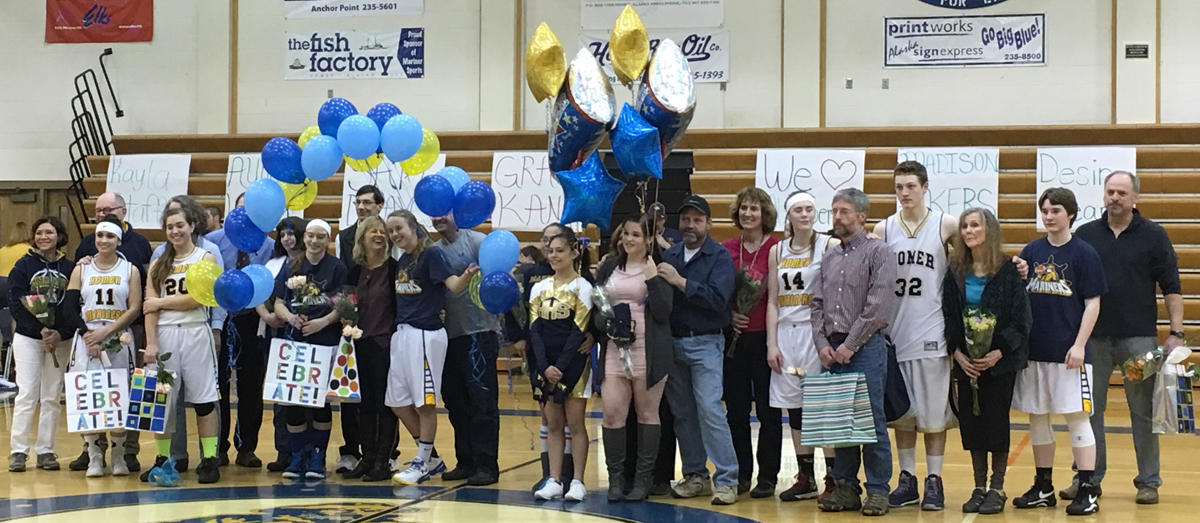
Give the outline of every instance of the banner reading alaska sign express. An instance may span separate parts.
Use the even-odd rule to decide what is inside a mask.
[[[288,80],[363,78],[422,78],[424,74],[424,28],[404,28],[396,31],[354,30],[330,31],[320,31],[308,33],[285,32],[284,76]]]
[[[973,66],[987,65],[996,66],[1045,65],[1045,14],[926,17],[884,17],[884,67]]]

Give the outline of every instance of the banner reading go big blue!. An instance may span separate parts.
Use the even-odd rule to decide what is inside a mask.
[[[424,28],[405,28],[398,30],[330,30],[306,32],[285,32],[284,75],[286,80],[332,79],[357,78],[422,78],[424,74]]]

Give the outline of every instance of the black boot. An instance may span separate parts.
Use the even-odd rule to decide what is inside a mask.
[[[559,482],[564,486],[564,493],[569,487],[574,478],[574,466],[573,455],[569,453],[564,453],[563,457],[561,473],[562,481]]]
[[[373,413],[360,413],[359,420],[360,443],[362,451],[362,457],[354,468],[343,473],[342,478],[347,479],[355,479],[363,477],[374,465],[374,461],[378,453],[377,436],[378,415]]]
[[[369,470],[362,477],[363,482],[375,482],[389,480],[392,476],[389,460],[396,445],[396,438],[398,419],[390,413],[383,413],[375,416],[375,423],[373,440],[374,448]],[[370,433],[363,431],[364,436]]]
[[[661,435],[661,425],[638,424],[638,447],[637,466],[634,477],[634,488],[626,497],[626,501],[641,501],[647,499],[651,486],[652,476],[658,453]]]
[[[624,500],[625,468],[625,462],[627,450],[626,427],[618,428],[603,428],[602,433],[608,477],[607,501],[616,502]]]

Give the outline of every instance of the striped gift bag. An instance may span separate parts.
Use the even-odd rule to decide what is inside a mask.
[[[875,443],[877,440],[865,375],[856,372],[841,374],[824,373],[804,377],[804,384],[801,441],[802,445],[816,447],[844,447]]]

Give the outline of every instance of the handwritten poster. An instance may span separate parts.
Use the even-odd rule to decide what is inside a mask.
[[[1078,205],[1078,211],[1074,225],[1076,228],[1084,223],[1100,218],[1104,211],[1104,179],[1114,171],[1125,171],[1136,174],[1136,147],[1055,147],[1037,149],[1037,193],[1039,197],[1047,189],[1053,187],[1063,187],[1073,191]],[[1040,219],[1040,210],[1035,210],[1038,231],[1046,231]]]
[[[926,202],[930,208],[955,216],[972,207],[984,207],[996,214],[999,189],[999,148],[974,148],[949,147],[945,148],[902,148],[898,150],[897,162],[917,161],[925,167],[929,178]]]
[[[106,191],[121,194],[126,201],[127,216],[125,220],[137,229],[159,229],[162,212],[171,197],[182,194],[187,194],[191,155],[164,154],[149,154],[147,155],[115,155],[110,158],[108,169]]]
[[[561,187],[549,168],[547,151],[504,151],[494,153],[493,158],[491,185],[496,194],[496,208],[492,215],[492,225],[494,229],[505,229],[513,231],[540,231],[549,224],[559,222],[562,212],[564,195]]]
[[[255,181],[262,178],[271,178],[262,166],[260,153],[229,154],[226,178],[225,205],[226,214],[235,208],[236,199]],[[304,210],[295,211],[285,210],[285,217],[304,217]]]
[[[423,174],[411,176],[403,172],[398,163],[392,163],[385,160],[374,169],[364,172],[355,170],[347,164],[344,175],[342,209],[339,224],[339,228],[347,228],[356,223],[357,217],[354,202],[357,191],[365,185],[375,185],[384,195],[384,208],[380,215],[384,217],[398,209],[406,209],[412,211],[422,225],[432,231],[432,221],[418,209],[413,198],[413,191],[417,183],[426,175],[435,174],[446,166],[446,154],[441,154],[433,166]]]
[[[812,194],[817,204],[817,219],[813,226],[815,230],[826,231],[832,228],[832,216],[830,210],[833,196],[837,191],[848,188],[862,189],[864,182],[865,151],[860,149],[843,150],[823,149],[759,149],[756,162],[755,186],[769,193],[776,208],[782,209],[787,197],[795,191],[802,190]],[[787,212],[780,211],[775,231],[783,231]]]
[[[331,346],[315,345],[295,341],[273,338],[269,350],[269,358],[263,392],[263,400],[268,402],[319,408],[324,407],[330,384],[328,376],[335,347]]]
[[[83,433],[114,430],[121,430],[125,424],[125,410],[129,394],[129,374],[125,368],[100,369],[66,373],[64,380],[68,433]]]

